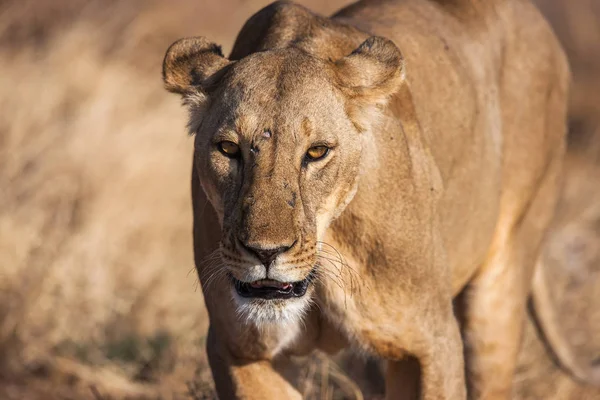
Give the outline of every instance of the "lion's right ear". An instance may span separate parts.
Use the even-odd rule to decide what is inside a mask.
[[[220,47],[203,37],[192,37],[178,40],[169,47],[166,53],[163,63],[163,79],[167,90],[174,93],[178,93],[184,96],[193,94],[198,92],[205,93],[208,86],[213,83],[211,78],[231,62],[224,56]]]

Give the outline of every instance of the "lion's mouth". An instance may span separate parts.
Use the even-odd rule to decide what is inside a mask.
[[[310,283],[312,274],[308,274],[310,275],[302,281],[292,282],[280,282],[275,280],[265,279],[252,282],[245,282],[238,280],[232,276],[230,276],[237,293],[242,297],[249,298],[276,299],[287,299],[295,297],[301,297],[305,295]]]

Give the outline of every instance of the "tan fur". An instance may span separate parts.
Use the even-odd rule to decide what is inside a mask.
[[[564,147],[568,68],[563,54],[547,24],[529,2],[514,0],[407,1],[359,2],[326,19],[291,3],[277,2],[252,17],[243,28],[228,60],[216,46],[203,38],[184,39],[168,49],[163,74],[168,90],[181,94],[191,110],[190,130],[196,137],[192,182],[196,262],[211,322],[207,349],[220,398],[300,398],[300,394],[276,372],[270,361],[282,354],[304,354],[317,347],[332,352],[348,344],[388,360],[387,398],[460,399],[480,399],[509,399],[525,308],[540,244],[554,209]],[[312,273],[314,278],[305,297],[286,300],[249,300],[236,297],[229,275],[246,282],[266,278],[295,283]],[[266,268],[243,246],[265,249],[288,247]],[[325,159],[310,163],[302,161],[308,147],[324,143],[333,149]],[[222,139],[239,143],[242,154],[238,160],[225,157],[215,146]],[[461,327],[454,316],[453,299],[461,293]]]

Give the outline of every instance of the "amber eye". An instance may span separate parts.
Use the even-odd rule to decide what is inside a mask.
[[[240,152],[240,148],[239,147],[236,143],[229,141],[223,141],[219,143],[218,142],[218,147],[221,152],[225,155],[229,157],[234,158],[238,156]]]
[[[309,148],[306,154],[307,159],[311,161],[315,161],[323,158],[328,154],[329,150],[330,149],[326,146],[316,146]]]

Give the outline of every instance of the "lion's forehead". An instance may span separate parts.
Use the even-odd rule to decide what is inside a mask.
[[[228,101],[217,104],[211,113],[216,122],[215,132],[222,131],[234,131],[239,135],[249,138],[263,139],[269,135],[276,139],[280,139],[282,135],[288,136],[300,144],[306,140],[328,137],[334,135],[336,131],[347,131],[350,125],[343,103],[332,93],[326,94],[324,90],[312,95],[301,90],[297,94],[293,92],[278,96],[271,96],[260,90],[248,93],[243,96],[236,96],[236,101]]]
[[[276,109],[282,112],[288,111],[297,113],[300,111],[317,113],[322,109],[322,104],[330,104],[340,100],[337,96],[329,68],[325,62],[294,49],[279,50],[254,54],[236,63],[224,79],[222,87],[222,93],[226,98],[230,106],[252,108],[256,111],[272,112]]]
[[[343,97],[332,81],[327,70],[327,63],[307,55],[299,50],[289,50],[283,51],[270,51],[252,55],[237,62],[223,79],[218,92],[213,98],[213,103],[209,115],[212,120],[210,130],[214,132],[231,132],[242,137],[248,142],[254,142],[263,149],[262,156],[269,150],[288,153],[293,157],[306,150],[306,146],[318,141],[325,142],[336,142],[335,138],[328,141],[338,133],[351,131]]]

